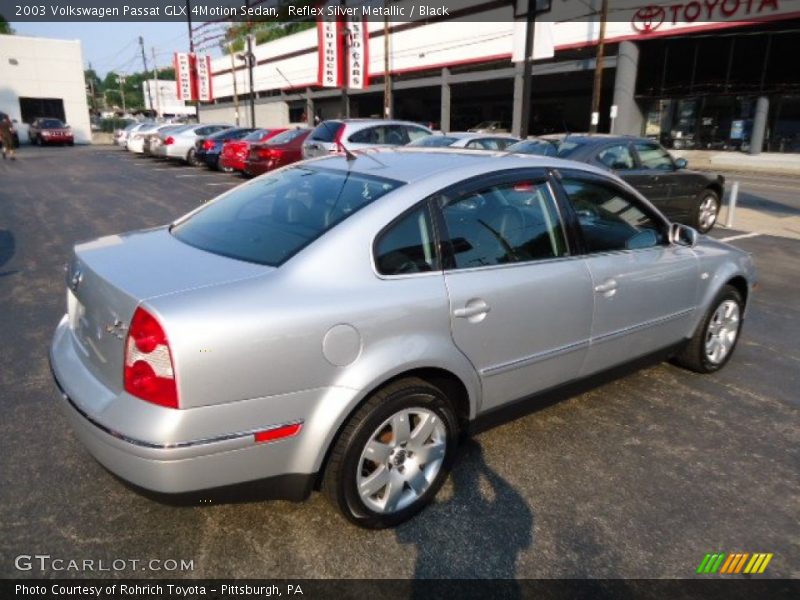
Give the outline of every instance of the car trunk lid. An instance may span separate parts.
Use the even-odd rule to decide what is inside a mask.
[[[109,236],[76,246],[67,274],[67,304],[71,332],[84,364],[105,386],[117,393],[122,390],[124,347],[128,327],[136,307],[142,302],[156,297],[202,287],[254,277],[270,272],[273,268],[223,257],[184,244],[172,236],[166,228],[128,234]]]

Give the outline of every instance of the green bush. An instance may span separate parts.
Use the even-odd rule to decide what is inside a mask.
[[[117,129],[121,129],[134,122],[132,119],[120,118],[106,118],[101,120],[101,132],[112,133]]]

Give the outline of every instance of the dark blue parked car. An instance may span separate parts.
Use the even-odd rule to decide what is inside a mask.
[[[195,151],[198,164],[205,163],[208,168],[216,170],[220,170],[219,159],[224,143],[228,141],[241,139],[255,130],[251,128],[231,128],[213,134],[203,138],[198,138],[195,143]]]

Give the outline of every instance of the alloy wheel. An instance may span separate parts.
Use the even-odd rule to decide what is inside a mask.
[[[447,433],[445,422],[433,411],[419,407],[402,409],[387,419],[372,433],[360,456],[356,481],[359,495],[365,506],[376,513],[385,514],[395,513],[413,504],[427,491],[441,470],[447,447]]]
[[[699,214],[698,219],[699,229],[703,232],[710,230],[712,228],[716,221],[718,213],[718,206],[716,198],[712,194],[704,197],[699,207]]]
[[[725,300],[716,309],[707,327],[705,345],[705,353],[707,360],[716,365],[722,363],[734,346],[739,329],[740,315],[740,306],[733,300]]]

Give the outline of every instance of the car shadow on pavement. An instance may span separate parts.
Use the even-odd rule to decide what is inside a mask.
[[[401,544],[416,547],[416,560],[411,598],[431,598],[431,579],[466,579],[481,578],[504,579],[504,598],[522,598],[521,589],[515,580],[518,555],[531,546],[534,528],[534,516],[524,497],[486,463],[480,443],[469,439],[460,449],[458,459],[450,478],[452,489],[449,499],[438,502],[396,530],[397,541]],[[446,582],[439,582],[440,592],[446,592]],[[439,496],[448,496],[446,487]]]

